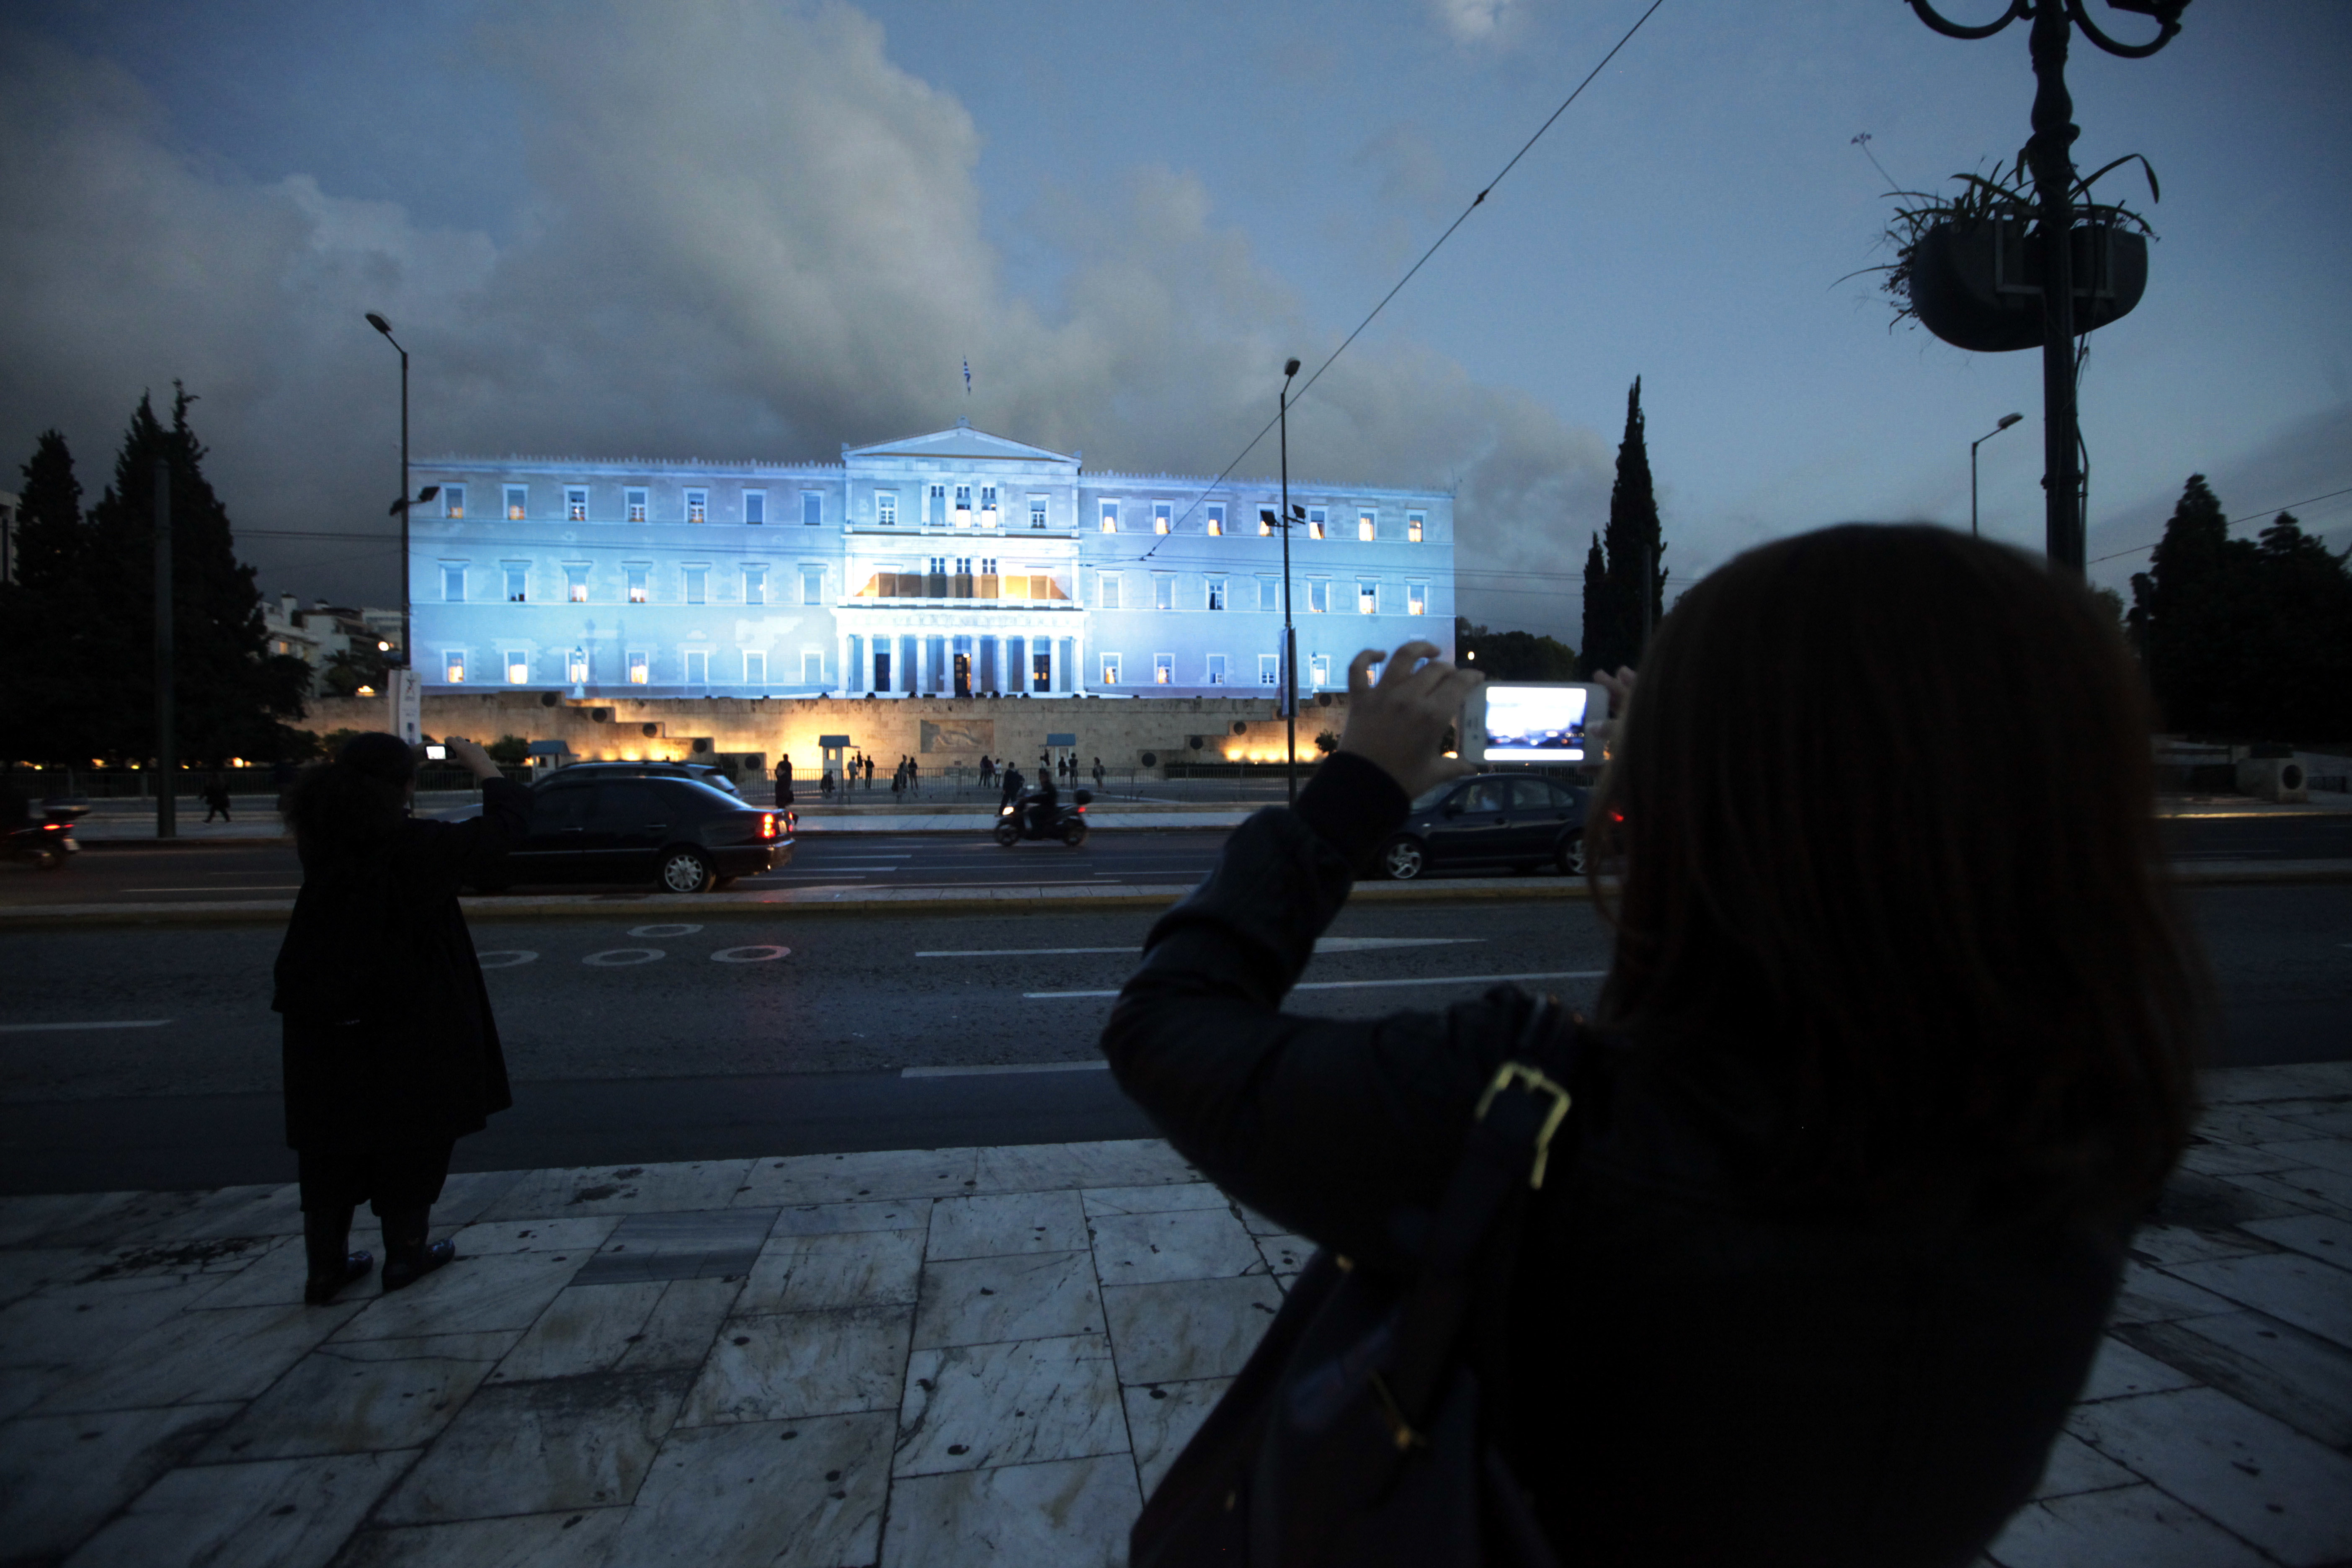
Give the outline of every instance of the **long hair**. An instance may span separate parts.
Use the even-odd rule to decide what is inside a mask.
[[[396,829],[406,816],[406,786],[415,771],[409,747],[390,734],[366,733],[351,738],[332,761],[307,767],[288,790],[282,810],[283,818],[304,847],[329,850],[356,848],[373,843]]]
[[[1601,848],[1622,868],[1616,957],[1599,1002],[1600,1021],[1665,1049],[1741,1052],[1784,1099],[1795,1170],[1873,1191],[1923,1165],[1973,1167],[2133,1201],[2153,1194],[2188,1138],[2202,973],[2165,887],[2154,811],[2149,700],[2118,630],[2084,589],[2021,553],[1929,526],[1839,525],[1745,552],[1685,595],[1653,640],[1595,805]]]

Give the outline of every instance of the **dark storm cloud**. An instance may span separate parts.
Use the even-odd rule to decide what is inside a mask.
[[[804,459],[969,416],[984,427],[1087,456],[1089,468],[1214,473],[1270,414],[1282,356],[1331,347],[1187,173],[1139,168],[1108,205],[1047,202],[1036,238],[1069,260],[1056,297],[1038,303],[1011,294],[983,232],[975,172],[982,139],[961,102],[892,65],[880,26],[857,10],[707,3],[524,12],[478,40],[518,104],[533,195],[503,238],[434,226],[395,205],[343,198],[300,175],[266,184],[237,179],[181,146],[140,85],[112,66],[27,37],[12,41],[0,71],[0,202],[15,219],[0,273],[13,307],[0,323],[0,433],[23,450],[44,425],[66,426],[93,482],[139,390],[186,380],[220,484],[270,588],[383,597],[390,562],[366,545],[268,541],[260,529],[378,529],[395,479],[393,357],[360,319],[370,309],[392,318],[414,356],[416,450]],[[1606,497],[1608,447],[1519,394],[1474,383],[1457,363],[1373,337],[1349,352],[1292,418],[1306,478],[1460,488],[1464,566],[1570,571],[1582,560],[1561,519]],[[1240,471],[1271,472],[1270,440]],[[975,395],[966,402],[958,366],[970,358]]]

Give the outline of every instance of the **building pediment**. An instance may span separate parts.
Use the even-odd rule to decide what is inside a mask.
[[[1078,459],[1076,454],[1062,454],[977,429],[961,422],[950,428],[867,446],[843,448],[843,460],[852,465],[887,459],[945,459],[1066,464],[1075,466]]]

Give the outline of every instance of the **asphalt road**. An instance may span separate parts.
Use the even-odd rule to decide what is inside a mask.
[[[1027,843],[1003,849],[981,835],[803,832],[789,866],[735,884],[738,888],[852,886],[960,888],[991,883],[1189,884],[1204,875],[1225,835],[1223,829],[1174,828],[1098,833],[1076,851],[1057,844]],[[291,899],[300,878],[291,847],[280,842],[198,844],[92,847],[59,873],[37,873],[13,864],[0,869],[0,906],[69,902],[197,902],[223,899]],[[2352,858],[2352,816],[2273,816],[2169,820],[2166,828],[2176,856],[2187,859]]]
[[[459,1168],[489,1169],[1142,1135],[1150,1129],[1097,1064],[1094,1040],[1150,921],[1146,911],[907,918],[751,910],[695,924],[579,921],[499,923],[478,931],[517,1090],[517,1107],[458,1149]],[[80,930],[0,934],[0,1193],[191,1186],[291,1179],[292,1162],[280,1139],[276,1020],[267,1007],[277,931],[264,926]],[[1293,1009],[1343,1017],[1447,1005],[1507,975],[1589,1006],[1610,947],[1605,931],[1587,903],[1361,906],[1343,912]],[[2352,885],[2207,888],[2190,900],[2221,987],[2220,1063],[2244,1064],[2352,1058]]]

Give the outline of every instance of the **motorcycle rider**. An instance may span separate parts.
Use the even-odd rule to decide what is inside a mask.
[[[1037,789],[1028,804],[1030,830],[1041,836],[1050,834],[1056,819],[1058,805],[1058,796],[1051,768],[1040,769]]]

